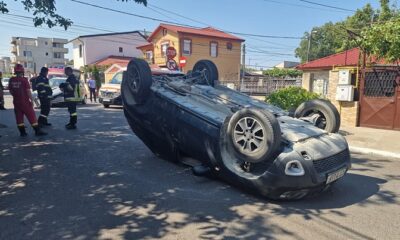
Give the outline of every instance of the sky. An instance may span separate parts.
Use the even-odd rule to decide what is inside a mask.
[[[340,21],[351,15],[352,11],[338,10],[310,4],[301,0],[173,0],[148,0],[149,7],[137,4],[132,1],[124,2],[113,0],[79,0],[87,3],[91,3],[131,13],[189,25],[199,27],[211,26],[225,31],[263,35],[301,37],[313,27],[321,25],[329,21],[335,22]],[[48,37],[65,38],[69,40],[81,35],[104,33],[105,31],[94,29],[98,28],[110,31],[126,31],[141,30],[152,31],[158,26],[160,22],[95,8],[68,0],[56,0],[57,11],[60,15],[70,18],[75,24],[88,27],[84,28],[74,26],[66,31],[61,28],[34,28],[31,20],[18,18],[7,15],[0,14],[0,56],[10,56],[10,42],[12,36],[30,37]],[[246,66],[261,68],[269,68],[285,60],[290,61],[298,61],[293,54],[300,41],[299,39],[278,39],[236,35],[246,40]],[[379,5],[379,0],[310,0],[310,1],[346,9],[355,10],[369,3],[376,9]],[[21,1],[5,0],[11,13],[32,17],[31,13],[24,11]],[[71,58],[71,49],[67,57]]]

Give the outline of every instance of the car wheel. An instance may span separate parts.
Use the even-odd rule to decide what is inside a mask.
[[[205,75],[207,79],[207,84],[214,87],[215,85],[215,81],[219,79],[219,77],[218,70],[216,66],[212,61],[208,60],[199,60],[194,66],[192,71],[195,72],[205,71]]]
[[[129,105],[133,105],[142,104],[146,101],[150,92],[150,88],[152,84],[152,77],[151,70],[147,62],[141,59],[133,58],[129,63],[126,71],[123,75],[123,80],[121,86],[121,91],[124,103],[129,106]]]
[[[232,149],[236,156],[244,162],[255,163],[270,161],[274,160],[281,145],[281,130],[278,122],[273,114],[265,110],[252,108],[245,108],[238,111],[230,118],[226,131],[225,137],[228,144],[227,146]]]
[[[109,108],[111,106],[108,104],[103,104],[104,108]]]
[[[316,100],[311,100],[303,103],[297,108],[294,114],[294,118],[305,118],[310,119],[310,123],[311,122],[317,127],[331,133],[335,133],[339,131],[341,121],[340,119],[340,115],[336,108],[333,104],[326,100],[318,99],[314,99]]]

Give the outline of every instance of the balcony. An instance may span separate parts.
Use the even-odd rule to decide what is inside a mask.
[[[60,64],[64,65],[68,60],[69,59],[61,58],[52,58],[53,65],[54,64]]]
[[[17,52],[17,47],[16,46],[12,46],[10,49],[11,53],[16,54]]]
[[[27,62],[32,61],[30,62],[34,61],[33,57],[18,56],[14,56],[13,58],[12,56],[12,61],[15,62],[25,62],[29,61]]]
[[[53,38],[52,41],[53,43],[57,43],[66,44],[68,43],[68,40],[66,39],[57,38]]]
[[[52,49],[54,53],[68,53],[68,48],[57,47],[53,47],[53,49]]]

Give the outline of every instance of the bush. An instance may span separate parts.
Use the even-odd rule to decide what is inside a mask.
[[[309,92],[307,90],[300,87],[296,87],[290,86],[291,87],[284,88],[277,91],[273,93],[266,97],[266,102],[281,108],[288,111],[293,111],[302,103],[309,100],[320,98],[320,95],[315,93]]]
[[[272,69],[271,69],[263,71],[263,74],[267,76],[274,77],[298,77],[302,75],[302,71],[294,69],[286,69],[274,68]]]

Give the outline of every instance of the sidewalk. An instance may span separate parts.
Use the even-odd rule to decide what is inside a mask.
[[[368,154],[381,156],[388,157],[400,158],[400,131],[378,129],[358,127],[341,127],[340,133],[346,138],[349,144],[351,152],[356,153]]]

